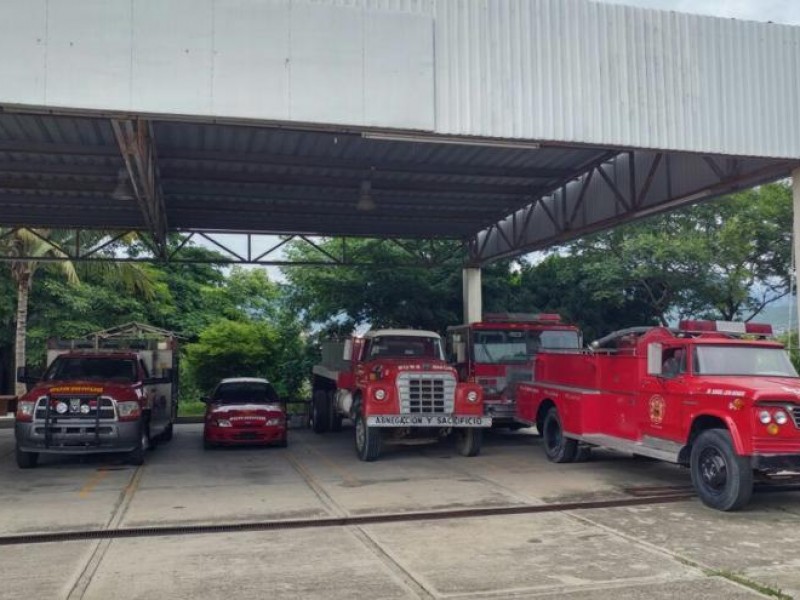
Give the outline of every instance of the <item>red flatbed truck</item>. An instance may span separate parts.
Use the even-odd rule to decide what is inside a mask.
[[[558,314],[495,313],[484,315],[483,321],[470,324],[450,327],[447,332],[448,361],[457,369],[460,381],[476,383],[483,389],[485,413],[492,418],[493,427],[509,427],[514,428],[524,426],[516,420],[515,395],[517,384],[533,381],[534,363],[538,352],[547,349],[579,349],[581,345],[580,331],[575,327],[564,323]]]
[[[354,422],[354,439],[357,456],[365,462],[378,459],[384,444],[412,444],[425,443],[453,435],[459,453],[465,456],[475,456],[480,452],[483,428],[491,427],[491,418],[484,416],[482,392],[478,385],[458,382],[455,371],[444,359],[440,336],[436,332],[406,329],[385,329],[370,331],[341,342],[333,340],[323,344],[322,363],[314,366],[312,376],[313,392],[310,424],[316,433],[340,430],[343,419],[348,418]]]
[[[749,503],[756,476],[800,470],[800,380],[781,343],[768,339],[772,332],[770,325],[706,321],[683,321],[677,329],[646,327],[622,330],[597,341],[585,351],[540,352],[534,382],[520,385],[517,400],[517,419],[538,426],[548,460],[564,464],[586,457],[588,448],[600,446],[687,466],[699,498],[707,505],[718,510],[737,510]]]

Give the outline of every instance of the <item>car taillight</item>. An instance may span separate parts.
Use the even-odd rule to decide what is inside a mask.
[[[124,401],[117,403],[117,409],[120,421],[133,421],[138,419],[141,414],[141,409],[139,403],[136,401]]]
[[[16,417],[16,421],[27,422],[31,422],[33,419],[35,407],[35,403],[30,401],[20,401],[17,406]]]

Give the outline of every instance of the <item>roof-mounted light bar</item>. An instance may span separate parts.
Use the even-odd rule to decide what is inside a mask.
[[[773,330],[771,324],[727,321],[693,320],[684,320],[679,323],[679,330],[688,332],[699,333],[711,332],[726,333],[738,335],[751,334],[749,335],[773,336]]]
[[[492,313],[484,314],[483,319],[486,322],[514,322],[547,323],[561,323],[562,320],[560,315],[553,313],[507,313]]]

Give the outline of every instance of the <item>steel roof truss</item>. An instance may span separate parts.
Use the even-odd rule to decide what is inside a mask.
[[[146,119],[126,120],[113,119],[111,123],[125,166],[135,198],[142,212],[145,224],[152,234],[157,255],[164,259],[167,254],[167,235],[168,227],[165,205],[160,183],[157,159],[151,124]]]

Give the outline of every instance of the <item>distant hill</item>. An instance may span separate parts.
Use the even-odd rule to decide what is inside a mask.
[[[789,321],[790,301],[777,303],[767,307],[758,315],[752,321],[767,323],[771,324],[775,333],[781,333],[791,329],[797,329],[797,311],[793,309],[791,328]]]

